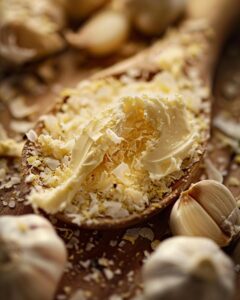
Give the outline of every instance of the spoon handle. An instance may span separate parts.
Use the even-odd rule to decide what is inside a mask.
[[[204,65],[205,71],[210,75],[212,75],[223,45],[230,32],[234,26],[240,18],[240,0],[188,0],[187,15],[187,20],[203,20],[207,22],[207,23],[213,31],[214,35],[214,41],[208,44],[208,56],[207,61]]]
[[[219,37],[223,38],[236,20],[237,16],[239,16],[240,12],[240,0],[209,0],[205,1],[199,0],[190,0],[187,6],[187,12],[188,18],[193,19],[206,19],[209,23],[215,30]]]

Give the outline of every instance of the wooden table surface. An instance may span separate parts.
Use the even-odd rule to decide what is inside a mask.
[[[168,225],[169,207],[160,214],[130,230],[128,229],[100,231],[82,230],[75,226],[71,226],[61,223],[54,218],[50,218],[57,231],[66,243],[68,251],[68,264],[56,295],[57,300],[69,299],[75,294],[74,300],[81,299],[101,300],[108,299],[112,300],[131,299],[141,291],[141,270],[143,262],[161,241],[170,235]],[[104,61],[94,60],[86,62],[78,53],[69,51],[51,59],[46,63],[41,63],[29,68],[14,75],[9,76],[0,83],[0,98],[4,98],[3,91],[4,85],[8,84],[31,105],[37,104],[38,108],[35,115],[28,118],[33,121],[55,103],[56,95],[63,86],[73,86],[80,80],[88,76],[104,66],[109,65],[120,58],[112,58]],[[235,119],[240,120],[240,30],[238,30],[228,44],[221,59],[217,72],[214,93],[215,98],[213,110],[215,117],[224,111],[229,113]],[[216,128],[212,128],[212,133],[207,155],[216,167],[224,176],[224,182],[238,198],[240,194],[240,184],[233,184],[232,177],[240,181],[240,161],[236,163],[236,154],[231,147],[223,143],[222,135]],[[0,195],[0,215],[6,214],[17,215],[31,212],[31,208],[23,204],[24,192],[21,188],[21,182],[10,188],[1,184]],[[0,103],[0,121],[9,131],[10,135],[19,138],[19,134],[10,129],[12,118],[8,107],[11,100],[3,99]],[[19,176],[20,168],[18,160],[1,158],[0,161],[6,161],[9,166],[9,181],[12,176]],[[55,73],[51,79],[46,83],[41,71],[41,67],[46,64],[51,66]],[[231,256],[232,246],[225,250]],[[206,177],[204,167],[202,178]],[[236,299],[240,299],[240,295],[236,294]],[[240,274],[238,278],[240,288]]]

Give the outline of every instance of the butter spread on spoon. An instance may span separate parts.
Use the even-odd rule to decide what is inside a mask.
[[[69,164],[70,176],[58,186],[49,188],[33,190],[29,197],[29,201],[35,206],[41,208],[50,213],[56,213],[63,210],[69,213],[83,213],[84,218],[100,215],[113,217],[115,213],[123,217],[134,211],[142,211],[153,196],[157,197],[152,190],[151,182],[158,181],[181,170],[183,160],[192,156],[197,147],[199,138],[196,121],[192,114],[187,110],[186,106],[180,96],[163,97],[151,96],[144,94],[134,96],[126,96],[111,104],[90,120],[75,140]],[[90,209],[94,206],[94,210]]]

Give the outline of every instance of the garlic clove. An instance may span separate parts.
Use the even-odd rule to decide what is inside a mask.
[[[171,213],[170,222],[171,230],[174,235],[198,236],[202,236],[206,237],[211,238],[219,245],[224,246],[229,243],[229,237],[223,233],[219,227],[215,222],[203,208],[192,198],[188,196],[183,197],[176,202]]]
[[[128,18],[124,13],[116,11],[110,10],[105,10],[95,15],[76,33],[68,32],[66,36],[67,41],[73,46],[81,49],[85,49],[92,54],[97,56],[101,56],[108,55],[117,51],[123,44],[127,38],[129,34],[130,30],[130,26]]]
[[[220,183],[213,180],[204,180],[194,185],[189,189],[188,193],[192,198],[196,199],[201,206],[208,212],[219,226],[225,220],[226,216],[229,216],[236,207],[236,201],[231,193],[227,187]]]
[[[225,246],[229,244],[232,238],[238,234],[240,229],[240,213],[237,207],[235,199],[229,190],[222,184],[213,180],[204,180],[193,185],[186,191],[182,193],[180,197],[173,207],[170,218],[170,226],[174,235],[202,236],[207,237],[212,239],[221,246]]]

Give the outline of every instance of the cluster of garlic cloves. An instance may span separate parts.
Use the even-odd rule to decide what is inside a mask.
[[[67,257],[66,249],[62,240],[58,237],[50,223],[45,219],[36,215],[28,215],[24,216],[6,216],[0,217],[0,299],[17,300],[52,300],[54,296],[57,286],[63,272]]]
[[[87,22],[80,28],[78,32],[67,32],[65,36],[69,44],[74,47],[88,51],[91,54],[95,56],[103,56],[115,53],[124,45],[130,35],[132,26],[134,27],[140,32],[148,36],[158,35],[164,32],[170,24],[180,17],[183,13],[185,8],[186,0],[165,0],[161,1],[149,0],[134,0],[118,1],[112,0],[108,5],[103,6],[99,12],[93,14]],[[85,6],[85,0],[81,6]],[[90,2],[100,2],[95,0]],[[111,27],[111,31],[107,29]]]
[[[191,300],[193,299],[198,300],[206,299],[217,300],[228,300],[232,299],[234,291],[234,281],[235,277],[233,263],[215,243],[209,239],[198,237],[173,237],[162,242],[156,250],[148,259],[145,264],[143,269],[144,291],[144,300],[174,300],[178,299]]]
[[[173,207],[170,218],[170,225],[173,235],[199,236],[208,237],[216,242],[219,246],[225,246],[229,244],[233,238],[239,234],[240,226],[240,213],[236,201],[230,191],[222,184],[213,180],[203,180],[191,186],[187,191],[183,192]]]
[[[55,53],[62,50],[66,47],[66,41],[72,46],[76,48],[83,49],[95,56],[102,56],[109,55],[118,51],[124,44],[130,35],[132,28],[135,28],[140,32],[148,36],[158,35],[164,32],[168,26],[177,20],[184,12],[186,5],[186,0],[125,0],[121,1],[117,0],[76,0],[72,1],[66,0],[42,0],[39,2],[27,0],[1,0],[0,5],[1,16],[0,23],[0,58],[2,63],[20,64]],[[80,28],[78,32],[69,31],[65,32],[71,23],[77,24],[88,19]],[[63,38],[63,32],[65,36],[66,40]]]

